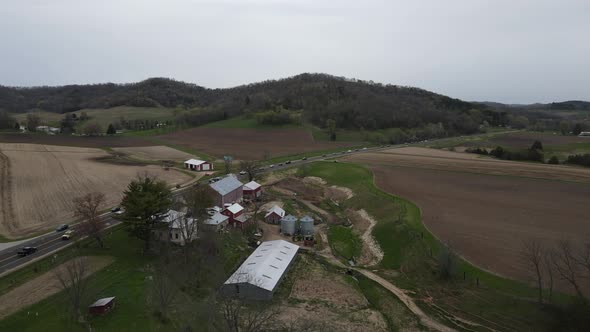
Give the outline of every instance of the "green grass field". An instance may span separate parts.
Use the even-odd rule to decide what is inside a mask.
[[[63,117],[63,114],[56,113],[43,111],[32,111],[30,112],[40,117],[41,125],[47,125],[55,127],[59,127],[61,121]],[[25,124],[27,116],[28,113],[15,113],[11,115],[21,124]]]
[[[418,298],[432,296],[435,304],[447,313],[455,314],[500,330],[534,330],[543,331],[553,322],[550,308],[538,306],[535,302],[536,290],[518,281],[503,278],[482,270],[471,264],[458,258],[455,276],[451,281],[443,281],[438,277],[437,259],[442,247],[438,239],[428,231],[422,223],[420,209],[411,202],[382,191],[374,185],[372,173],[364,166],[346,163],[317,162],[310,165],[307,174],[324,178],[330,184],[351,188],[356,195],[340,205],[341,209],[358,209],[363,208],[379,222],[372,232],[384,253],[384,258],[380,265],[383,270],[382,276],[399,286],[416,292]],[[554,303],[565,303],[570,301],[571,297],[561,294],[554,294]],[[421,302],[424,311],[436,308]],[[399,213],[405,208],[404,220],[398,221]],[[403,271],[403,274],[390,274],[385,271]],[[336,238],[345,238],[343,234]],[[463,272],[466,277],[463,281]]]
[[[106,232],[105,243],[108,249],[100,249],[90,240],[83,240],[79,246],[74,246],[59,252],[58,256],[60,261],[80,255],[105,255],[115,257],[115,262],[89,277],[88,293],[82,304],[83,309],[97,298],[109,296],[117,296],[115,309],[107,315],[90,318],[89,323],[95,331],[177,331],[184,327],[182,321],[198,325],[194,320],[197,315],[186,316],[182,319],[172,320],[165,324],[153,315],[148,302],[148,294],[150,290],[150,273],[146,268],[153,262],[154,257],[142,254],[142,244],[119,226],[116,230]],[[66,309],[66,298],[63,291],[12,315],[0,321],[0,331],[88,331],[87,327],[72,321]],[[53,267],[51,258],[46,258],[0,279],[0,295]],[[223,239],[224,245],[225,269],[231,272],[243,257],[245,244],[242,236],[231,233]],[[205,298],[190,298],[191,306],[207,305],[201,301]],[[179,296],[179,301],[188,301],[184,293]],[[177,311],[183,310],[179,304]]]
[[[348,260],[359,257],[361,253],[362,242],[358,234],[354,233],[351,228],[339,225],[336,225],[329,228],[328,236],[329,242],[333,249],[340,256]]]

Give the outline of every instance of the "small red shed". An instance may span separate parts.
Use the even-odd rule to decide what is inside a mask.
[[[106,298],[102,298],[98,300],[89,306],[89,313],[92,314],[96,315],[105,314],[114,308],[115,302],[115,297],[108,297]]]

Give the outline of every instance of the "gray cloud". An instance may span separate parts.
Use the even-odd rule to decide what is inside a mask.
[[[547,0],[449,0],[398,1],[256,0],[195,1],[185,0],[107,0],[97,1],[75,0],[6,1],[0,8],[0,85],[58,85],[74,83],[129,82],[156,76],[171,77],[209,87],[226,87],[272,78],[279,78],[305,72],[321,72],[387,83],[416,86],[467,100],[490,100],[506,102],[543,102],[571,99],[590,99],[590,2],[586,0],[551,1]]]

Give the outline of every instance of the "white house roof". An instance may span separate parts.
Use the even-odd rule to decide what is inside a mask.
[[[242,187],[244,185],[233,175],[231,174],[218,181],[211,184],[210,183],[210,187],[221,195],[223,196],[237,189]]]
[[[243,263],[230,277],[224,284],[248,283],[269,291],[273,291],[276,287],[279,281],[298,251],[299,246],[283,240],[276,240],[263,242]]]
[[[228,210],[233,214],[239,213],[241,211],[245,209],[240,205],[241,204],[235,203],[233,204],[226,209]]]
[[[186,161],[185,160],[185,164],[195,165],[196,166],[200,165],[204,163],[206,163],[206,161],[194,159],[190,159]]]
[[[244,190],[255,190],[261,187],[261,185],[254,181],[252,181],[244,185]]]
[[[265,218],[272,214],[272,213],[276,213],[278,215],[282,218],[285,216],[285,211],[277,205],[274,205],[267,213],[265,216]]]
[[[170,228],[175,229],[179,229],[183,227],[180,223],[182,219],[186,214],[187,213],[177,211],[175,210],[169,210],[162,220],[161,221],[161,222],[168,223],[169,227]],[[187,218],[186,223],[185,225],[190,227],[190,226],[194,220],[193,218]]]
[[[210,225],[218,225],[228,220],[229,218],[230,217],[220,214],[222,213],[217,212],[212,216],[206,220],[205,219],[205,224]]]
[[[103,306],[107,304],[116,298],[114,297],[108,297],[106,298],[102,298],[98,300],[89,306],[92,307],[98,307]]]

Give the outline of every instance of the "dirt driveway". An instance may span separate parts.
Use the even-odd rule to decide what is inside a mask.
[[[67,261],[59,266],[21,285],[0,296],[0,319],[8,316],[22,309],[40,301],[60,291],[60,284],[55,275],[56,269],[63,269]],[[89,256],[80,258],[85,259],[88,265],[86,277],[98,271],[112,263],[114,259],[108,256]]]

